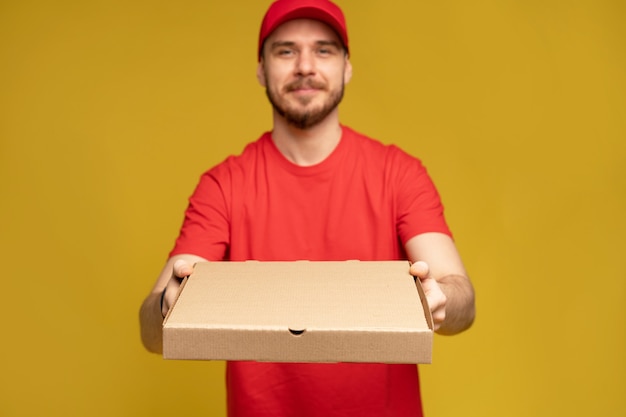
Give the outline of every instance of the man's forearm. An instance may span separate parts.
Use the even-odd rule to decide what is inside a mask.
[[[146,349],[154,353],[162,353],[162,326],[163,320],[160,303],[161,294],[157,293],[151,293],[144,301],[140,309],[140,324],[142,341]]]

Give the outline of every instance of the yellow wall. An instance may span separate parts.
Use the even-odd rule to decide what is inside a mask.
[[[423,159],[441,190],[449,220],[478,292],[478,319],[472,331],[454,338],[436,337],[434,364],[422,367],[424,402],[429,416],[623,416],[626,412],[626,332],[624,259],[626,222],[626,6],[622,1],[495,0],[438,2],[341,0],[348,17],[355,74],[342,109],[343,122],[386,142],[394,142]],[[160,269],[176,235],[187,199],[201,172],[242,147],[270,126],[269,107],[254,77],[256,37],[261,16],[269,1],[31,1],[0,2],[0,235],[3,276],[0,357],[0,416],[115,416],[218,415],[224,415],[223,363],[167,362],[144,351],[139,342],[137,312]]]

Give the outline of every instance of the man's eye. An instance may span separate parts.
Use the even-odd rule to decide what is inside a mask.
[[[335,51],[331,48],[322,48],[318,49],[318,54],[323,56],[332,55],[334,52]]]
[[[278,50],[278,55],[283,56],[288,56],[293,54],[293,50],[289,49],[282,49]]]

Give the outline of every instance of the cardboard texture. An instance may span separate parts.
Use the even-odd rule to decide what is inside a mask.
[[[246,360],[280,362],[368,362],[391,363],[431,363],[433,333],[432,321],[422,289],[408,272],[409,264],[405,261],[363,262],[359,261],[321,262],[300,261],[288,262],[247,262],[203,262],[195,265],[194,273],[184,281],[179,296],[163,323],[163,358],[168,359],[220,360]]]

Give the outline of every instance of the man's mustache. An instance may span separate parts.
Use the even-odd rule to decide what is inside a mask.
[[[308,78],[306,79],[299,79],[288,84],[284,88],[285,92],[289,92],[305,88],[309,88],[322,90],[326,88],[326,84],[320,81],[313,80]]]

